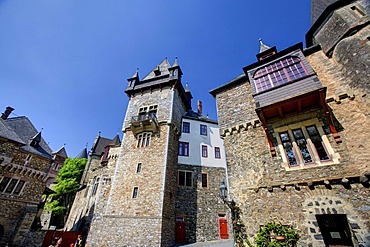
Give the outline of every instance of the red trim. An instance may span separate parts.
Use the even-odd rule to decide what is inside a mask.
[[[276,152],[274,147],[272,141],[271,137],[268,131],[267,124],[264,117],[263,112],[259,111],[257,112],[262,123],[262,125],[266,135],[270,149],[271,154],[272,156],[276,156]]]
[[[341,138],[334,125],[332,120],[328,106],[325,100],[325,96],[323,88],[322,90],[319,90],[320,94],[320,98],[321,104],[324,109],[326,118],[328,122],[330,129],[331,132],[333,137],[337,144],[342,142]]]

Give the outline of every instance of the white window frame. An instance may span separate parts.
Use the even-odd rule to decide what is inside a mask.
[[[280,152],[282,159],[282,166],[287,170],[304,169],[313,167],[331,165],[335,164],[339,164],[340,155],[334,151],[327,137],[324,132],[323,128],[323,124],[316,118],[304,121],[279,127],[274,127],[274,136],[278,143],[278,149]],[[322,140],[323,145],[328,155],[329,160],[321,161],[319,156],[314,145],[311,140],[307,132],[306,127],[310,126],[315,125],[320,136]],[[313,161],[309,163],[304,163],[303,156],[302,158],[301,152],[293,136],[292,130],[296,129],[301,129],[305,137],[306,143],[311,155]],[[291,141],[293,146],[293,150],[295,157],[297,161],[297,165],[293,166],[289,166],[289,162],[279,134],[283,132],[288,132]]]
[[[136,147],[139,148],[150,146],[151,136],[151,132],[144,132],[137,135],[137,143]]]

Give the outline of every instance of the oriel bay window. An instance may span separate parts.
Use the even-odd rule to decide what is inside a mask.
[[[253,77],[254,82],[256,91],[258,93],[277,86],[284,84],[302,77],[307,75],[307,72],[303,65],[301,61],[298,57],[288,57],[278,61],[261,68],[256,71]]]
[[[313,124],[318,121],[309,120],[304,122],[305,124],[294,124],[287,126],[275,128],[275,135],[278,141],[279,147],[283,160],[287,167],[303,167],[311,165],[321,165],[339,163],[339,156],[336,152],[335,154],[320,124]]]

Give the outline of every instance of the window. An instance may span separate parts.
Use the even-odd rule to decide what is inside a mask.
[[[202,125],[201,123],[200,128],[200,134],[203,135],[207,136],[207,126],[206,125]]]
[[[286,58],[266,66],[257,70],[253,76],[256,92],[258,93],[266,90],[286,83],[297,79],[307,75],[306,69],[304,67],[301,61],[298,57],[288,57]]]
[[[206,145],[202,145],[202,157],[208,157],[208,150]]]
[[[189,143],[187,142],[179,142],[179,148],[178,155],[181,156],[189,156]]]
[[[188,171],[178,171],[178,185],[181,186],[191,187],[192,185],[192,172]]]
[[[148,146],[150,145],[150,143],[151,133],[144,132],[144,133],[139,134],[137,138],[137,148]]]
[[[215,158],[217,159],[221,159],[220,147],[216,147],[214,148],[215,152]]]
[[[190,123],[188,122],[183,122],[182,131],[184,133],[190,133]]]
[[[139,173],[141,172],[142,167],[142,163],[138,163],[137,166],[137,168],[136,172]]]
[[[97,191],[99,184],[99,182],[100,178],[98,178],[100,177],[96,178],[93,189],[92,195],[95,195]]]
[[[32,158],[32,155],[30,154],[28,154],[25,160],[25,165],[24,163],[25,166],[29,165],[30,162]]]
[[[19,195],[24,187],[25,183],[25,181],[15,178],[4,177],[1,179],[0,186],[0,192],[3,193],[10,194]]]
[[[202,175],[202,187],[204,188],[208,187],[208,175],[209,174],[205,173],[200,174]]]
[[[279,147],[281,144],[281,151],[284,155],[283,160],[289,167],[303,167],[306,165],[318,164],[319,166],[322,162],[333,161],[338,162],[338,157],[335,157],[334,153],[327,139],[321,126],[318,126],[312,123],[312,121],[307,121],[310,125],[301,125],[295,124],[288,126],[277,128],[279,139],[278,137]],[[337,160],[332,160],[331,157],[333,157]],[[329,153],[332,154],[330,157]]]
[[[104,150],[103,154],[101,158],[101,163],[106,163],[108,162],[108,158],[110,147],[109,145],[105,147]]]
[[[156,119],[156,117],[158,105],[151,105],[149,106],[140,107],[139,109],[138,120],[141,121],[148,119]]]
[[[137,198],[138,196],[138,187],[134,187],[133,191],[132,198]]]

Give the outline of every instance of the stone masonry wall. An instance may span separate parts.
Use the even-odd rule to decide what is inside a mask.
[[[226,178],[226,172],[224,168],[205,167],[199,166],[178,164],[178,170],[193,172],[192,183],[193,181],[193,187],[177,186],[176,203],[176,215],[185,218],[185,236],[187,243],[191,243],[208,241],[220,239],[219,231],[218,214],[228,214],[229,209],[227,207],[219,197],[219,191],[220,181]],[[208,187],[202,187],[202,173],[208,173]],[[229,232],[230,239],[232,234],[230,227]],[[231,223],[231,218],[226,219]]]
[[[27,208],[35,208],[39,202],[42,194],[45,188],[45,182],[43,179],[47,174],[51,161],[51,159],[46,158],[31,154],[32,158],[29,162],[26,162],[26,158],[29,154],[29,153],[19,150],[19,146],[9,142],[0,141],[0,155],[5,156],[7,160],[1,165],[4,166],[0,170],[0,178],[4,176],[17,178],[26,182],[19,195],[0,193],[0,223],[4,228],[4,235],[0,241],[0,245],[9,242],[9,243],[13,242],[13,246],[22,245],[36,214],[34,211],[28,213]]]
[[[87,233],[94,215],[102,215],[105,211],[107,201],[111,186],[111,182],[114,172],[120,147],[111,147],[109,151],[108,162],[106,165],[102,165],[101,162],[100,157],[91,156],[88,162],[90,163],[90,168],[86,175],[86,180],[87,186],[82,190],[77,192],[65,228],[67,230],[82,230],[85,238]],[[95,183],[97,178],[99,178],[99,182],[97,185],[97,190],[95,194],[93,194]]]
[[[92,225],[87,245],[90,247],[101,247],[99,246],[114,247],[118,246],[127,247],[136,246],[144,247],[161,246],[161,225],[162,219],[159,217],[121,217],[117,215],[115,216],[108,216],[100,218],[95,218]]]
[[[359,178],[370,171],[370,145],[368,141],[370,134],[365,126],[370,126],[369,69],[368,55],[370,46],[368,29],[364,28],[353,36],[343,39],[334,50],[332,59],[328,57],[321,51],[307,55],[307,59],[322,83],[327,89],[326,98],[334,124],[341,138],[342,143],[336,143],[329,129],[323,109],[314,109],[274,122],[270,122],[269,129],[271,134],[274,127],[315,118],[323,124],[323,128],[333,150],[340,156],[339,163],[325,166],[315,166],[310,168],[295,170],[289,170],[282,166],[282,155],[277,147],[276,139],[272,140],[277,151],[276,157],[271,156],[264,131],[258,122],[241,129],[235,126],[256,119],[254,104],[250,97],[250,89],[245,89],[246,84],[240,84],[216,95],[219,118],[222,128],[232,130],[227,132],[224,139],[230,184],[230,190],[231,196],[242,210],[242,217],[247,228],[247,232],[250,237],[255,236],[259,226],[271,220],[279,221],[285,224],[291,224],[298,228],[301,236],[299,246],[324,246],[323,240],[316,219],[315,214],[346,214],[350,225],[359,245],[364,246],[370,246],[370,203],[368,199],[370,195],[368,182],[360,183]],[[349,178],[350,186],[344,187],[339,181],[344,177]],[[332,181],[329,187],[324,185],[324,180]]]
[[[255,111],[254,100],[252,96],[252,92],[249,84],[246,80],[246,82],[233,86],[227,90],[221,93],[216,95],[217,110],[218,110],[220,133],[226,128],[230,128],[254,119],[258,118]]]
[[[175,206],[177,175],[176,177],[177,172],[178,152],[178,144],[179,136],[181,129],[181,121],[182,117],[185,113],[185,107],[179,95],[177,89],[173,93],[173,103],[171,125],[167,125],[170,131],[168,137],[167,155],[164,190],[163,201],[163,206],[162,237],[162,246],[172,246],[175,242]]]

